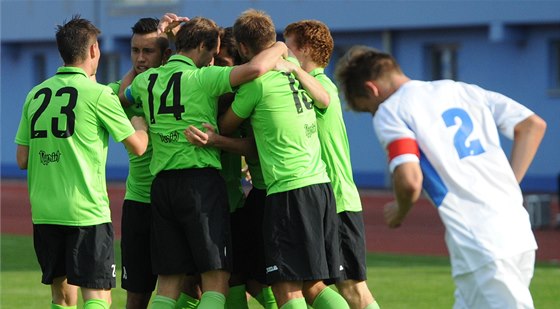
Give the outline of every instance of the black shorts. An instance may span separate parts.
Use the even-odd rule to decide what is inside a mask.
[[[121,240],[122,271],[121,282],[122,288],[128,291],[136,293],[151,293],[155,288],[157,277],[152,270],[152,264],[150,246],[151,216],[151,208],[149,203],[145,203],[129,200],[124,200],[122,213],[121,228],[122,233]]]
[[[248,194],[243,207],[232,213],[232,229],[233,273],[241,274],[247,279],[254,279],[264,284],[266,283],[264,249],[264,244],[262,232],[262,226],[266,196],[266,191],[255,188],[252,188]]]
[[[151,192],[152,216],[151,247],[153,271],[157,274],[163,275],[180,274],[199,274],[212,270],[224,270],[231,271],[231,256],[230,217],[225,182],[216,169],[210,168],[197,169],[170,170],[159,172],[152,183]]]
[[[328,281],[325,283],[330,284],[346,280],[364,281],[367,280],[366,249],[363,216],[363,212],[353,212],[343,211],[338,214],[340,245],[341,268],[340,277],[335,281]]]
[[[69,284],[92,289],[110,289],[116,287],[116,267],[114,259],[114,234],[112,222],[91,226],[69,226],[45,224],[33,224],[33,234],[34,246],[38,261],[42,271],[42,283],[51,285],[54,278],[65,276]]]
[[[266,270],[267,282],[271,284],[281,281],[304,281],[333,279],[339,277],[340,260],[339,255],[339,240],[336,207],[330,183],[323,183],[309,186],[267,196],[264,217],[263,231],[265,246]]]

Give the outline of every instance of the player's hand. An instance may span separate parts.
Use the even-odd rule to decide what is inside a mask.
[[[175,35],[179,28],[178,26],[183,22],[186,22],[190,20],[188,17],[180,17],[173,13],[167,13],[161,17],[158,26],[157,31],[158,35],[162,34],[163,33]]]
[[[133,126],[135,130],[142,130],[146,132],[148,131],[148,126],[146,121],[144,117],[138,116],[133,116],[131,119],[132,126]]]
[[[204,123],[203,126],[206,130],[206,132],[204,132],[192,125],[191,125],[186,129],[184,130],[184,134],[188,141],[195,145],[200,147],[204,147],[213,146],[216,134],[214,128],[209,123]]]
[[[385,221],[390,228],[399,228],[403,220],[404,219],[400,213],[399,208],[399,207],[396,201],[394,201],[387,203],[384,207],[384,217]]]
[[[274,70],[282,72],[286,72],[291,73],[297,70],[297,65],[289,61],[282,58],[276,62],[276,64]]]

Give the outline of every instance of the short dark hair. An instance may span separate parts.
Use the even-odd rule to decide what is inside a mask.
[[[389,54],[368,46],[356,45],[351,48],[341,57],[337,63],[335,71],[335,77],[348,105],[351,109],[355,109],[355,104],[354,99],[362,97],[367,97],[368,93],[364,85],[367,80],[376,80],[388,73],[393,72],[402,72],[395,58]]]
[[[230,57],[232,58],[234,65],[239,65],[243,63],[243,62],[237,48],[235,39],[233,35],[233,31],[232,27],[227,27],[222,29],[220,36],[221,45],[220,50],[225,50]],[[215,62],[218,60],[218,57],[215,57]],[[221,65],[220,63],[214,63],[217,65]]]
[[[131,29],[133,34],[145,34],[155,32],[157,31],[159,20],[155,18],[151,18],[147,17],[149,18],[140,18],[134,25]]]
[[[59,52],[65,64],[74,64],[82,61],[87,58],[89,47],[97,41],[97,37],[102,32],[88,20],[83,18],[79,15],[74,15],[70,21],[56,27],[56,40]]]
[[[158,28],[159,20],[155,18],[146,17],[148,18],[141,18],[135,23],[133,27],[131,27],[133,35],[138,33],[139,35],[152,33],[157,32]],[[162,36],[157,39],[157,42],[163,55],[164,51],[169,48],[169,42],[167,38]]]
[[[220,33],[220,29],[214,21],[210,19],[202,17],[196,17],[184,23],[176,35],[176,40],[175,44],[177,51],[188,51],[197,48],[202,42],[209,50],[217,46]]]

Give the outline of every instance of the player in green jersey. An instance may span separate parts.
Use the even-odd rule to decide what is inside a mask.
[[[180,292],[184,274],[201,274],[202,293],[198,308],[223,307],[227,293],[230,267],[229,215],[224,182],[218,171],[221,167],[218,149],[195,147],[186,140],[182,133],[189,124],[198,125],[205,122],[216,125],[218,96],[228,92],[232,92],[232,88],[259,76],[270,70],[287,50],[285,44],[279,42],[250,62],[243,65],[232,67],[207,66],[220,49],[219,28],[214,22],[206,18],[196,17],[184,23],[176,34],[175,43],[177,54],[172,56],[165,66],[149,70],[137,76],[126,92],[126,96],[131,103],[142,102],[145,114],[148,119],[150,136],[153,144],[153,154],[150,170],[155,176],[151,191],[154,226],[152,233],[152,254],[154,270],[158,275],[157,293],[152,304],[154,308],[173,308]]]
[[[152,147],[150,142],[146,151],[143,156],[136,156],[129,152],[129,171],[126,181],[126,192],[123,205],[121,224],[121,252],[122,268],[121,285],[127,292],[126,309],[147,308],[152,292],[155,288],[157,277],[151,270],[150,243],[151,218],[150,197],[150,189],[153,179],[149,166],[152,156]],[[165,63],[171,54],[168,41],[166,37],[157,33],[158,19],[152,18],[140,18],[132,28],[131,48],[130,50],[132,67],[125,77],[130,79],[152,67],[157,67]],[[138,103],[124,107],[125,112],[129,118],[136,116],[143,116],[142,106]],[[122,85],[121,80],[108,85],[116,94]]]
[[[328,94],[313,77],[307,83],[316,85],[320,91],[313,102],[292,73],[273,71],[239,87],[233,104],[220,121],[220,128],[224,134],[230,133],[249,117],[254,130],[256,143],[267,191],[263,225],[267,280],[272,286],[278,305],[282,308],[307,308],[306,301],[315,308],[348,308],[347,304],[339,294],[324,286],[322,280],[339,276],[338,247],[338,235],[335,204],[325,167],[321,159],[313,103],[325,108],[329,102]],[[240,15],[233,26],[235,36],[241,56],[248,60],[275,42],[276,34],[273,22],[266,13],[250,9]],[[301,78],[305,78],[297,69],[296,74]]]
[[[148,139],[146,124],[143,118],[133,117],[130,122],[121,108],[117,97],[110,88],[96,83],[92,78],[96,73],[100,56],[99,44],[97,38],[100,32],[90,21],[74,16],[71,20],[57,27],[56,37],[58,49],[64,62],[55,75],[32,89],[26,99],[15,141],[17,145],[17,161],[20,168],[28,170],[28,180],[34,235],[35,250],[43,273],[42,283],[50,285],[53,298],[51,308],[75,308],[77,301],[77,287],[81,287],[85,308],[109,308],[111,300],[111,289],[116,285],[113,246],[113,232],[106,186],[105,171],[109,133],[117,142],[123,142],[129,151],[137,155],[142,155],[146,149]]]
[[[367,272],[366,265],[365,236],[360,196],[353,180],[348,139],[342,113],[342,110],[337,88],[324,71],[330,60],[334,46],[331,34],[327,26],[322,22],[315,20],[304,20],[287,25],[284,31],[284,38],[288,47],[301,64],[302,68],[316,78],[330,94],[330,103],[328,109],[322,109],[315,107],[318,133],[321,146],[321,156],[326,165],[328,174],[333,188],[339,220],[339,231],[341,246],[341,276],[336,282],[336,287],[346,300],[352,309],[379,308],[366,284]]]

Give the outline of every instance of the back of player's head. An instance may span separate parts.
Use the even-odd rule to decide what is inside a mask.
[[[335,71],[335,77],[342,92],[343,92],[349,106],[353,108],[354,98],[365,97],[369,96],[364,83],[369,80],[378,80],[382,78],[386,75],[392,72],[397,72],[402,73],[400,67],[396,61],[391,55],[367,46],[358,45],[351,48],[341,57],[337,63]]]
[[[59,52],[65,64],[73,64],[81,62],[87,58],[89,47],[97,41],[97,37],[102,32],[88,20],[80,17],[80,15],[74,15],[70,21],[56,27],[56,39]]]
[[[287,26],[284,31],[284,37],[290,36],[299,49],[307,47],[310,54],[311,59],[321,67],[326,67],[330,60],[334,47],[334,42],[328,27],[322,22],[315,20],[304,20],[292,23]]]
[[[273,45],[276,41],[276,32],[274,24],[270,16],[263,11],[259,11],[254,9],[250,9],[243,12],[236,20],[233,26],[233,33],[235,38],[238,43],[242,43],[254,53],[257,53]]]
[[[177,51],[188,51],[197,48],[202,42],[207,49],[212,49],[216,47],[218,43],[220,32],[220,27],[215,22],[210,19],[202,17],[196,17],[184,23],[176,35],[176,40],[175,44]]]

